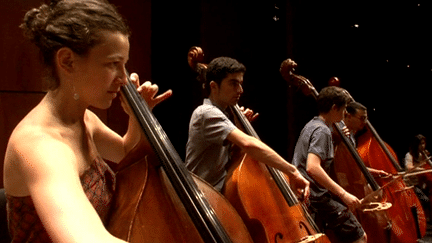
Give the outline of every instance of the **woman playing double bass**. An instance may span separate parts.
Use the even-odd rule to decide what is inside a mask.
[[[171,96],[171,90],[157,96],[158,87],[147,82],[140,86],[137,74],[128,75],[125,66],[129,58],[129,29],[114,7],[104,0],[62,0],[30,10],[26,15],[22,27],[29,38],[40,48],[46,67],[49,90],[40,103],[18,124],[10,138],[5,157],[5,187],[7,198],[9,228],[12,242],[126,242],[251,242],[247,229],[235,211],[214,188],[198,180],[194,181],[182,162],[178,162],[175,152],[151,111],[155,105]],[[88,107],[107,109],[121,89],[122,105],[129,116],[128,130],[123,137],[108,128]],[[108,166],[105,159],[115,163],[116,173]],[[129,175],[134,173],[132,180]]]
[[[404,160],[404,165],[407,172],[411,172],[414,174],[411,176],[407,176],[407,183],[415,187],[415,191],[418,197],[420,198],[425,210],[430,211],[428,216],[430,221],[431,209],[432,187],[432,177],[431,172],[427,172],[426,170],[430,170],[432,167],[432,163],[430,159],[430,154],[428,150],[426,150],[426,137],[421,134],[418,134],[412,138],[410,143],[409,150],[406,154]]]
[[[429,164],[429,153],[426,149],[426,137],[420,134],[419,134],[414,137],[411,140],[408,153],[406,153],[404,161],[405,169],[410,170],[414,169],[424,165]]]
[[[125,65],[129,57],[129,29],[113,6],[102,0],[82,0],[80,1],[54,1],[49,5],[44,4],[27,12],[24,22],[21,26],[25,33],[40,49],[46,66],[49,89],[42,101],[17,125],[10,138],[5,157],[5,190],[7,195],[9,226],[12,242],[124,242],[109,233],[104,226],[113,194],[114,178],[113,172],[103,160],[106,159],[118,163],[140,139],[139,126],[131,119],[126,135],[121,136],[110,129],[92,112],[88,110],[89,106],[105,109],[109,107],[126,80]],[[151,108],[171,95],[171,90],[156,97],[158,87],[147,82],[138,88],[139,93],[146,99]],[[138,74],[132,74],[131,78],[135,84],[139,83]]]

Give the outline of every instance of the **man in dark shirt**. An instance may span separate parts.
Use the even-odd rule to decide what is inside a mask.
[[[333,162],[334,152],[331,130],[332,123],[339,122],[343,119],[349,99],[342,88],[331,86],[323,89],[320,93],[317,101],[319,114],[306,124],[301,133],[295,148],[293,163],[304,177],[310,182],[310,210],[315,216],[316,222],[325,229],[331,229],[340,242],[366,242],[366,235],[363,229],[355,217],[349,209],[354,210],[360,203],[359,199],[346,191],[328,176]],[[338,197],[342,200],[344,204],[337,201],[334,197]]]

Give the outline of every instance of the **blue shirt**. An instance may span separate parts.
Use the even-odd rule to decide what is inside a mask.
[[[237,127],[229,120],[227,113],[215,104],[212,103],[210,99],[204,99],[203,104],[196,108],[192,114],[189,126],[189,135],[186,147],[186,166],[190,171],[203,179],[220,191],[224,184],[227,172],[225,167],[229,160],[230,147],[231,143],[226,140],[227,136]]]
[[[307,172],[307,157],[309,153],[313,153],[321,158],[321,166],[329,175],[334,156],[334,151],[331,130],[319,117],[315,117],[307,123],[301,132],[295,148],[294,155],[292,163],[297,167],[299,171],[310,183],[310,193],[311,198],[318,198],[329,192],[328,190],[313,179]]]

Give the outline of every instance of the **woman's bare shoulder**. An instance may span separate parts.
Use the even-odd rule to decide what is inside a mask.
[[[50,144],[54,143],[60,143],[61,139],[61,134],[56,126],[44,121],[44,120],[30,113],[20,121],[13,131],[9,139],[8,145],[8,149],[18,150],[33,150],[46,143]]]
[[[12,133],[9,140],[7,147],[4,161],[5,187],[9,194],[12,190],[14,194],[28,194],[29,190],[28,185],[37,181],[42,178],[48,179],[54,173],[61,173],[67,169],[71,172],[75,170],[72,163],[59,163],[59,160],[63,160],[69,158],[74,160],[74,154],[71,148],[61,140],[61,134],[42,126],[27,119],[19,123]]]
[[[106,125],[100,118],[98,115],[97,115],[92,111],[88,109],[87,109],[84,115],[84,120],[87,127],[90,131],[91,132],[93,132],[99,129],[105,129]]]

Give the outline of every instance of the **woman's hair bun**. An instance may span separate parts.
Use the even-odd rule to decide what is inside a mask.
[[[62,0],[51,0],[49,7],[51,8],[55,7],[56,4]]]
[[[48,5],[44,4],[38,8],[34,8],[26,13],[23,23],[19,26],[24,30],[24,35],[37,45],[39,45],[39,41],[41,36],[45,30],[50,11],[50,7]]]

